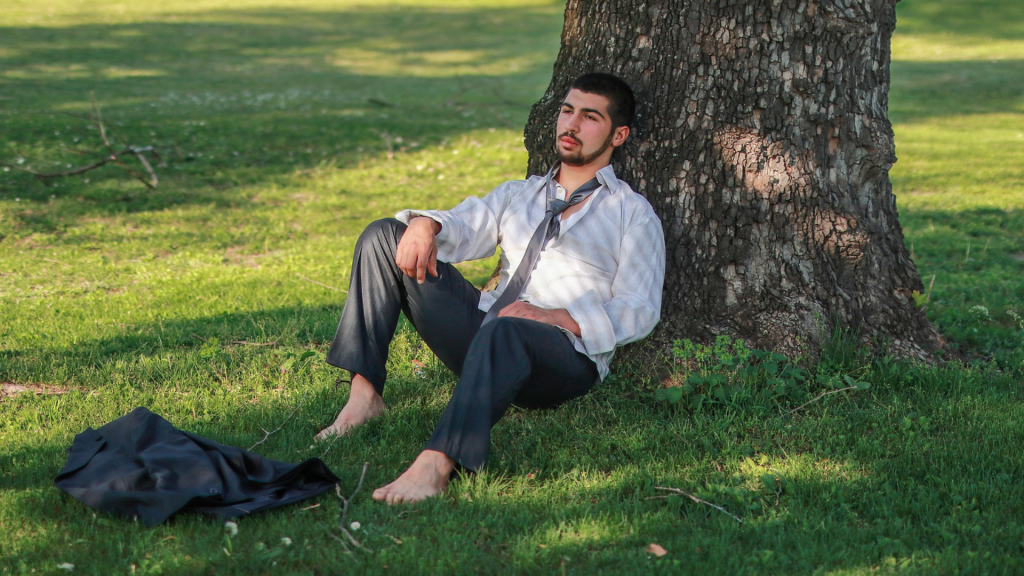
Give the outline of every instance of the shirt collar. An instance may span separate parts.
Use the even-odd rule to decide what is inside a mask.
[[[619,192],[621,189],[623,182],[616,177],[613,166],[610,164],[596,172],[596,177],[603,187],[613,194]],[[538,176],[542,183],[544,180],[544,176]]]
[[[597,172],[596,176],[599,182],[605,186],[611,193],[615,193],[619,192],[622,183],[616,176],[611,163]]]

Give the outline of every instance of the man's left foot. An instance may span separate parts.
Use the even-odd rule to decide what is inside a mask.
[[[313,440],[322,441],[337,436],[343,435],[383,413],[386,407],[384,401],[369,381],[357,373],[352,379],[349,400],[331,425],[320,431]]]
[[[454,467],[454,461],[443,453],[431,450],[423,450],[410,467],[393,482],[373,492],[373,499],[391,504],[408,503],[421,501],[439,494],[446,489],[449,477]]]

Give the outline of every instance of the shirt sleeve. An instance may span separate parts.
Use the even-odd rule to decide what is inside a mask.
[[[660,317],[665,265],[665,246],[661,223],[652,212],[641,221],[629,227],[624,234],[620,250],[617,270],[612,286],[612,299],[603,303],[596,290],[589,290],[570,304],[567,310],[580,327],[581,339],[587,354],[592,356],[613,351],[616,347],[642,339],[652,332]]]
[[[521,182],[512,181],[502,184],[482,198],[470,197],[450,210],[404,210],[396,214],[396,218],[406,224],[414,217],[423,216],[430,218],[441,224],[441,229],[436,238],[438,246],[438,259],[451,263],[456,263],[483,258],[493,255],[500,240],[500,223],[503,212],[507,207],[513,194]]]

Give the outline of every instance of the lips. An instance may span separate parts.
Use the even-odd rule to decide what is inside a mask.
[[[581,145],[581,142],[571,136],[563,135],[559,140],[563,145],[570,146],[576,146]]]

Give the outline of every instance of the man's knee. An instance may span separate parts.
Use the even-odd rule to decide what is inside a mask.
[[[390,246],[397,246],[397,243],[407,226],[395,218],[385,218],[370,223],[363,231],[356,244],[357,250],[361,250],[367,247]]]
[[[482,325],[475,339],[485,342],[495,342],[501,345],[506,345],[510,343],[520,341],[532,323],[536,323],[535,321],[514,317],[498,317]]]

